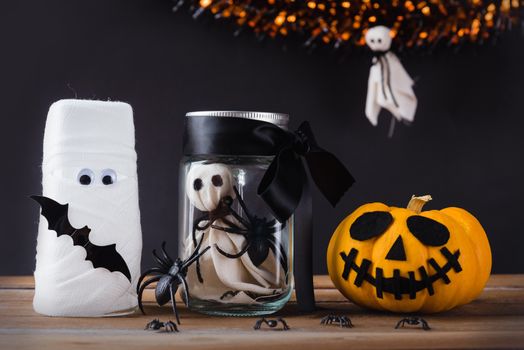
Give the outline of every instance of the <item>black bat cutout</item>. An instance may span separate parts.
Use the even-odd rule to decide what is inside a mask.
[[[126,263],[120,254],[116,251],[116,244],[104,246],[98,246],[89,241],[89,236],[91,229],[87,226],[77,229],[70,224],[68,217],[68,204],[61,204],[47,197],[41,196],[31,196],[32,199],[39,203],[42,209],[41,214],[45,217],[48,222],[48,229],[56,232],[58,237],[65,235],[70,236],[73,240],[73,245],[83,247],[86,251],[87,255],[85,260],[91,261],[94,268],[105,268],[112,272],[117,271],[123,273],[131,283],[131,277],[129,269]]]

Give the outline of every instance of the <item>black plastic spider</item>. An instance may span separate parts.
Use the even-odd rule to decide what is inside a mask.
[[[253,263],[257,267],[265,261],[269,253],[270,248],[275,256],[280,258],[280,262],[284,270],[287,271],[287,258],[284,247],[278,242],[278,253],[277,250],[277,243],[275,233],[279,232],[281,229],[277,223],[276,219],[270,220],[252,215],[246,206],[236,187],[234,187],[235,194],[247,218],[242,217],[231,208],[230,211],[231,215],[240,222],[243,227],[240,227],[229,220],[223,218],[224,223],[230,227],[224,227],[212,224],[212,228],[224,231],[229,233],[242,235],[247,240],[245,245],[237,254],[231,254],[223,251],[220,247],[216,246],[217,251],[221,254],[229,258],[239,258],[247,252],[249,257]]]
[[[166,241],[162,243],[162,257],[157,256],[156,250],[153,250],[153,255],[159,266],[150,269],[146,271],[141,275],[137,285],[138,301],[140,309],[144,315],[145,314],[142,303],[142,298],[143,292],[148,285],[154,282],[158,282],[155,289],[155,294],[156,302],[161,306],[170,301],[178,324],[180,324],[180,321],[176,306],[175,295],[181,283],[184,288],[184,292],[186,307],[189,300],[188,287],[185,278],[187,274],[188,267],[207,251],[210,247],[209,246],[199,252],[203,239],[201,239],[192,255],[185,260],[178,258],[174,260],[169,256],[165,250]],[[145,281],[141,286],[142,281],[150,274],[156,275]]]
[[[161,328],[165,328],[165,332],[179,332],[179,331],[175,323],[170,320],[166,322],[162,322],[157,318],[158,319],[154,319],[146,325],[145,330],[160,330]]]
[[[352,328],[353,326],[352,322],[351,321],[347,316],[341,315],[328,315],[321,319],[320,323],[324,325],[330,325],[328,324],[338,323],[341,327],[348,328]]]
[[[395,327],[395,329],[397,329],[401,327],[404,327],[404,324],[412,325],[416,326],[417,325],[421,325],[423,330],[430,330],[429,324],[423,318],[415,317],[408,317],[400,320]]]
[[[270,328],[276,328],[279,322],[282,324],[282,330],[286,331],[290,329],[290,328],[287,324],[283,318],[280,317],[276,319],[270,319],[262,318],[256,321],[256,322],[253,328],[256,330],[260,329],[263,323],[264,323]]]

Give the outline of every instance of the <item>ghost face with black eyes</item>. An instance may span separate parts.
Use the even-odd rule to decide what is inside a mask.
[[[205,164],[194,166],[191,168],[186,178],[186,194],[191,204],[201,211],[206,212],[210,212],[217,208],[221,200],[227,198],[234,199],[233,180],[231,172],[227,166],[217,163],[215,164]]]
[[[377,26],[369,29],[366,33],[365,37],[366,43],[370,48],[372,50],[376,52],[385,52],[389,50],[391,46],[392,39],[390,35],[390,29],[384,26]]]

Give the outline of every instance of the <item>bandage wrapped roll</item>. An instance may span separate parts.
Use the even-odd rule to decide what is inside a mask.
[[[120,102],[80,100],[60,100],[51,106],[48,114],[44,136],[42,174],[43,195],[34,198],[43,206],[38,232],[35,278],[35,293],[33,305],[36,312],[52,316],[102,316],[132,313],[137,305],[136,284],[139,277],[142,242],[140,221],[133,113],[130,105]]]

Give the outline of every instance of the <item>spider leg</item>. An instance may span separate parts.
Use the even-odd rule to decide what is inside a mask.
[[[224,227],[216,225],[211,225],[211,227],[217,230],[223,231],[229,233],[235,234],[239,234],[245,236],[246,234],[243,229],[227,227]]]
[[[138,292],[138,301],[139,307],[142,313],[145,315],[145,314],[142,303],[142,298],[143,292],[147,286],[151,284],[160,280],[162,276],[156,276],[149,279],[143,283]]]
[[[235,254],[231,254],[224,251],[216,244],[215,243],[215,247],[219,253],[231,259],[234,259],[239,258],[247,252],[251,244],[251,243],[248,242],[244,248],[239,252]]]
[[[212,247],[210,246],[208,246],[202,251],[195,255],[194,255],[184,262],[182,266],[182,269],[185,269],[198,259]]]
[[[179,332],[178,328],[177,328],[176,324],[169,320],[169,321],[165,323],[166,327],[166,332]]]
[[[287,257],[284,248],[280,242],[279,245],[279,250],[277,255],[276,247],[276,243],[272,239],[268,239],[270,242],[269,246],[275,256],[275,257],[279,259],[283,269],[286,273],[286,275],[288,270]]]
[[[285,320],[282,318],[278,318],[278,322],[279,321],[282,323],[284,331],[285,330],[289,330],[290,328],[287,324]]]
[[[262,321],[265,319],[259,319],[261,320],[257,320],[253,328],[256,330],[259,330],[261,327]]]
[[[247,207],[240,194],[236,186],[233,187],[237,199],[241,207],[246,215],[249,219],[251,222],[252,220],[252,216],[247,208]]]
[[[182,283],[184,289],[185,303],[187,307],[189,304],[189,298],[188,285],[186,281],[183,276],[177,275],[178,280]]]
[[[209,218],[209,214],[206,214],[194,220],[193,224],[192,237],[193,243],[195,248],[197,246],[196,231],[198,230],[203,231],[208,228],[206,227],[200,227],[199,224],[200,223],[205,220]]]
[[[149,274],[154,273],[157,275],[163,274],[167,274],[165,270],[157,267],[154,267],[142,273],[137,283],[137,294],[141,283]]]
[[[152,253],[154,257],[157,262],[161,267],[167,269],[168,271],[171,266],[171,265],[167,264],[169,263],[165,261],[157,255],[156,249],[153,249]]]
[[[204,282],[201,271],[200,264],[199,260],[197,260],[196,265],[196,269],[197,277],[199,282],[202,283]]]
[[[163,255],[165,261],[169,263],[171,265],[173,265],[174,261],[168,254],[165,249],[166,243],[165,241],[164,241],[161,246],[162,255]]]
[[[395,327],[395,329],[399,329],[397,328],[402,327],[404,326],[405,319],[403,319],[399,321]]]
[[[250,222],[238,214],[235,210],[231,209],[230,212],[232,216],[240,222],[243,226],[248,227],[250,226]],[[235,226],[237,226],[236,224]]]
[[[267,221],[267,226],[270,226],[274,228],[276,224],[277,220],[276,219],[272,219],[272,220]]]
[[[197,278],[200,283],[204,283],[203,278],[201,272],[199,257],[199,255],[196,259],[196,268]],[[196,240],[194,240],[195,248],[194,252],[191,255],[189,259],[190,259],[195,256],[198,252],[202,244],[204,238],[204,234],[203,232],[200,240],[197,245],[196,242]],[[196,239],[196,237],[192,237],[195,239]]]
[[[176,317],[177,323],[180,324],[180,321],[179,316],[177,310],[176,303],[174,299],[175,299],[175,296],[173,292],[172,284],[170,284],[170,285],[171,301],[173,311]],[[175,291],[176,293],[176,290]]]
[[[429,330],[431,329],[428,324],[424,319],[421,319],[421,322],[424,330]]]
[[[353,328],[354,326],[351,320],[351,319],[348,318],[348,324],[349,328]]]
[[[197,224],[194,228],[196,234],[196,231],[203,231],[207,230],[216,219],[214,220],[210,218],[206,218],[207,220],[206,224],[202,225],[204,226],[200,226]]]
[[[327,320],[328,320],[329,316],[327,316],[323,317],[320,321],[320,324],[326,324]]]
[[[146,330],[152,328],[152,325],[156,323],[157,319],[153,319],[153,320],[147,323],[144,329]]]

